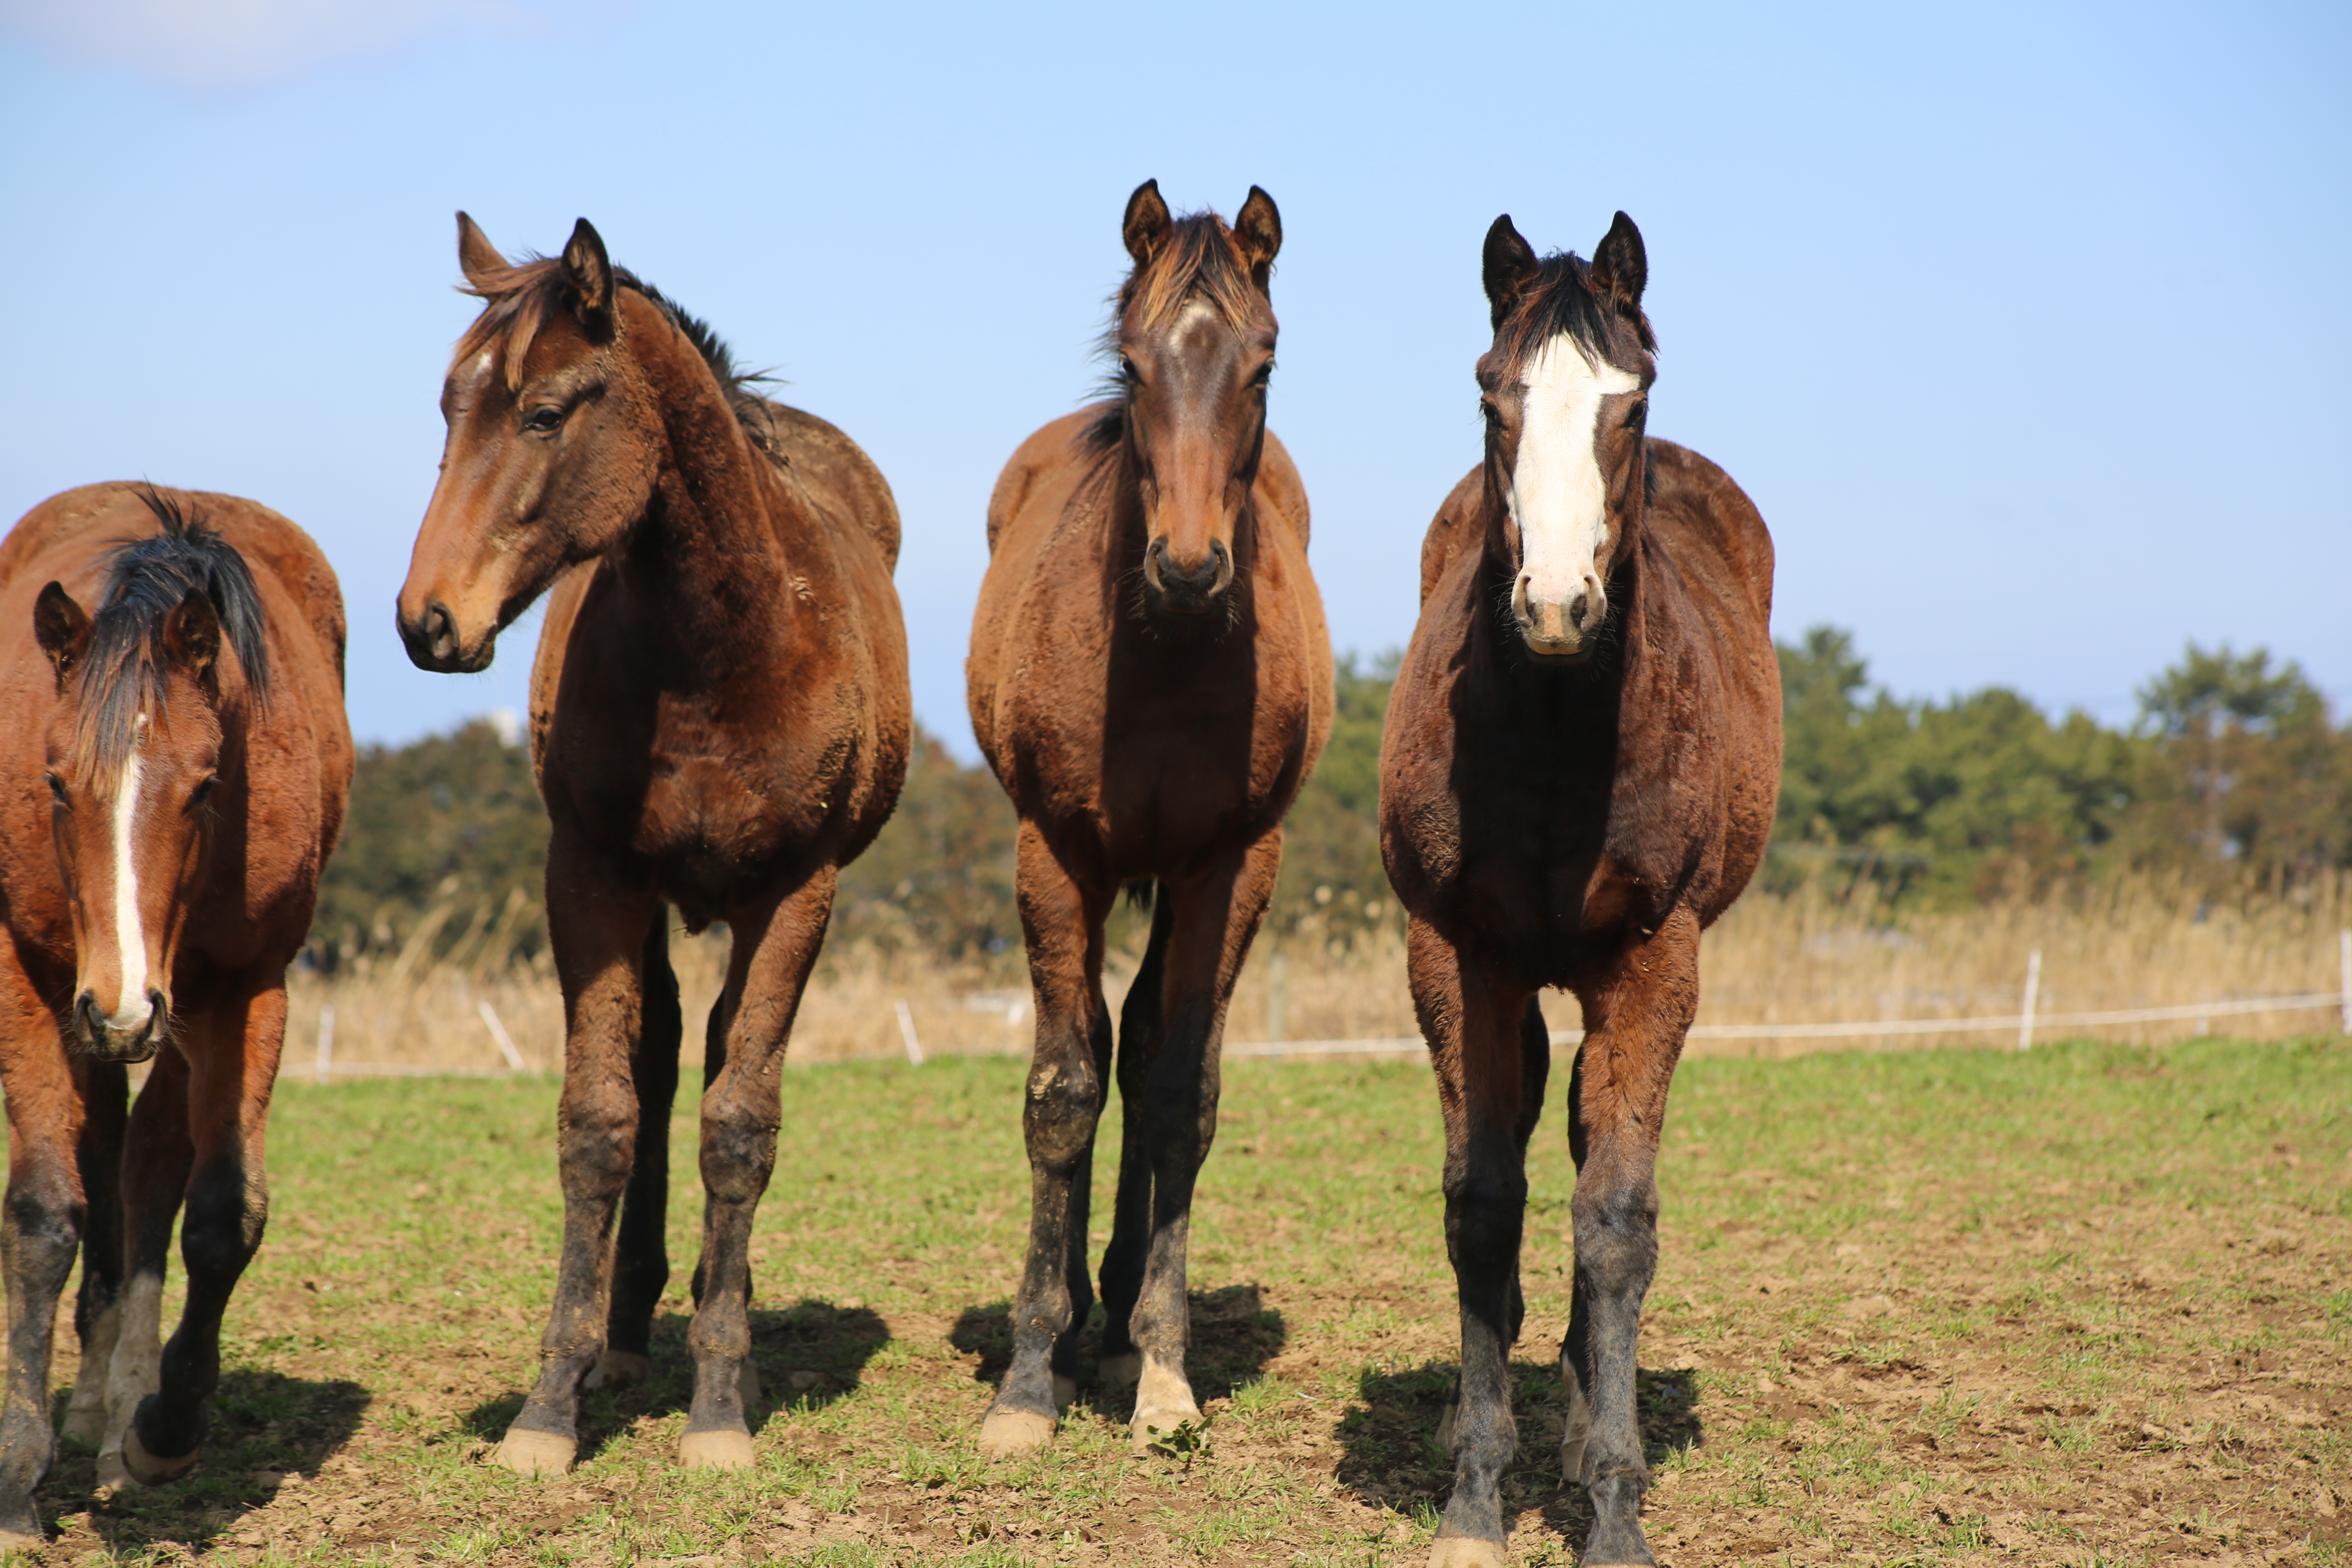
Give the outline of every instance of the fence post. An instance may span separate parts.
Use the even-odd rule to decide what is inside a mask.
[[[2339,932],[2339,979],[2342,999],[2341,1029],[2346,1036],[2352,1036],[2352,927],[2347,927]]]
[[[2022,1003],[2017,1050],[2023,1053],[2031,1048],[2038,995],[2042,953],[2038,947],[2031,951]]]
[[[1279,1044],[1286,1039],[1286,956],[1277,950],[1271,957],[1269,964],[1269,993],[1267,1013],[1267,1038],[1270,1043]]]
[[[909,1065],[919,1067],[923,1064],[924,1057],[909,1005],[904,998],[895,999],[893,1004],[904,1047]]]
[[[526,1065],[513,1040],[489,999],[486,997],[478,999],[477,1010],[510,1071],[520,1073],[526,1070]]]
[[[323,1088],[330,1082],[333,1053],[334,1009],[331,1005],[321,1005],[316,1054],[316,1082]]]

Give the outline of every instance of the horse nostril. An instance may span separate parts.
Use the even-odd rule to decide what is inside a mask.
[[[428,647],[436,658],[449,658],[456,654],[457,641],[453,616],[445,605],[436,600],[428,606],[425,625],[425,634]]]
[[[1583,627],[1589,607],[1589,595],[1580,593],[1569,605],[1566,614],[1570,626],[1580,631]]]

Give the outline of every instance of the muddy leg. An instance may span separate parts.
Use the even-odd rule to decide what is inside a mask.
[[[641,1035],[630,1062],[638,1113],[632,1167],[622,1202],[614,1253],[614,1279],[605,1349],[586,1384],[592,1387],[642,1384],[650,1373],[650,1323],[669,1277],[666,1228],[670,1123],[677,1082],[683,1024],[676,976],[668,958],[668,910],[657,907],[646,936],[642,956],[643,993]]]
[[[1539,996],[1529,996],[1520,1025],[1522,1083],[1519,1114],[1515,1137],[1522,1172],[1528,1145],[1539,1120],[1547,1089],[1550,1059],[1549,1033],[1539,1007]],[[1516,1344],[1524,1322],[1525,1311],[1518,1258],[1515,1254],[1508,1301],[1507,1344]],[[1437,1440],[1450,1454],[1454,1447],[1459,1407],[1458,1396],[1442,1413]]]
[[[1654,1169],[1670,1080],[1697,1003],[1697,925],[1686,911],[1677,911],[1651,937],[1631,941],[1586,998],[1587,1034],[1571,1081],[1571,1149],[1579,1169],[1573,1205],[1576,1264],[1571,1322],[1562,1347],[1562,1372],[1570,1397],[1563,1470],[1585,1486],[1596,1517],[1582,1561],[1593,1564],[1653,1563],[1638,1517],[1648,1479],[1634,1401],[1639,1316],[1655,1266],[1657,1203]]]
[[[1500,993],[1432,928],[1416,921],[1408,934],[1409,973],[1421,1026],[1431,1046],[1447,1142],[1444,1178],[1448,1252],[1456,1276],[1462,1349],[1461,1384],[1452,1436],[1456,1468],[1454,1488],[1429,1561],[1433,1568],[1497,1568],[1505,1562],[1500,1483],[1517,1449],[1508,1387],[1508,1350],[1515,1330],[1516,1285],[1526,1197],[1521,1127],[1532,1128],[1533,1116],[1522,1103],[1532,1076],[1524,1048],[1528,994]]]
[[[233,1290],[263,1239],[268,1208],[264,1157],[267,1117],[283,1043],[287,1009],[282,970],[271,970],[247,989],[191,1019],[178,1045],[188,1062],[187,1125],[194,1156],[180,1242],[188,1290],[180,1323],[162,1353],[160,1388],[140,1403],[124,1447],[123,1460],[133,1479],[152,1485],[182,1475],[194,1464],[206,1430],[209,1402],[219,1383],[219,1333]]]
[[[633,1168],[638,1110],[632,1062],[642,1037],[642,963],[646,930],[656,905],[647,890],[629,886],[559,821],[551,838],[548,875],[550,936],[566,1003],[566,1064],[559,1113],[559,1162],[564,1201],[564,1231],[555,1291],[541,1348],[541,1370],[536,1385],[499,1446],[498,1462],[524,1475],[563,1473],[577,1455],[578,1397],[586,1376],[601,1356],[610,1310],[613,1230],[616,1209]]]
[[[11,954],[0,953],[0,1026],[8,1037],[0,1055],[9,1130],[9,1176],[5,1205],[0,1205],[0,1275],[5,1275],[8,1363],[5,1404],[0,1405],[0,1551],[37,1549],[46,1539],[33,1494],[54,1458],[55,1441],[48,1415],[48,1372],[57,1308],[83,1233],[87,1210],[74,1154],[85,1115],[83,1090],[68,1060],[54,1016],[44,1008]]]
[[[1213,1141],[1221,1079],[1222,1032],[1234,987],[1279,871],[1281,837],[1278,828],[1208,874],[1163,889],[1174,904],[1161,995],[1161,1046],[1142,1088],[1143,1135],[1151,1163],[1151,1234],[1130,1332],[1142,1359],[1129,1434],[1138,1447],[1201,1416],[1184,1370],[1190,1320],[1186,1269],[1190,1209],[1199,1173]]]
[[[139,1405],[160,1389],[162,1381],[162,1299],[173,1227],[187,1191],[194,1160],[189,1110],[190,1068],[184,1048],[173,1043],[161,1052],[130,1111],[119,1184],[127,1265],[110,1352],[102,1371],[102,1418],[97,1466],[97,1481],[102,1489],[120,1489],[138,1482],[123,1458]]]
[[[74,1318],[80,1346],[80,1368],[64,1420],[63,1434],[68,1441],[96,1448],[105,1436],[107,1377],[120,1330],[127,1248],[121,1189],[129,1094],[126,1070],[121,1063],[85,1062],[77,1067],[86,1084],[87,1121],[79,1142],[78,1162],[88,1207],[82,1252],[82,1276]]]
[[[1123,1128],[1122,1149],[1111,1233],[1103,1259],[1101,1278],[1106,1317],[1098,1373],[1102,1384],[1118,1390],[1134,1386],[1140,1377],[1141,1359],[1130,1334],[1131,1315],[1140,1291],[1151,1229],[1151,1152],[1146,1127],[1147,1086],[1162,1045],[1163,982],[1168,945],[1173,924],[1173,905],[1165,887],[1156,889],[1152,921],[1145,955],[1123,1004],[1119,1023],[1117,1065]]]
[[[1103,921],[1108,912],[1109,892],[1083,887],[1058,859],[1034,825],[1024,822],[1019,837],[1018,889],[1037,1012],[1035,1042],[1024,1103],[1024,1131],[1032,1173],[1033,1211],[1027,1255],[1013,1313],[1014,1350],[1012,1365],[984,1419],[981,1441],[984,1454],[1002,1458],[1034,1450],[1050,1439],[1057,1419],[1052,1363],[1057,1342],[1076,1327],[1070,1262],[1073,1246],[1084,1252],[1084,1232],[1072,1242],[1072,1195],[1076,1172],[1089,1156],[1104,1094],[1096,1046]]]

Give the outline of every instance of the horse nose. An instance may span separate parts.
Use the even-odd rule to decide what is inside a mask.
[[[1150,574],[1167,600],[1175,607],[1202,608],[1229,581],[1229,553],[1222,540],[1211,540],[1207,552],[1196,562],[1183,564],[1174,560],[1164,537],[1153,540],[1149,549]]]
[[[400,636],[414,663],[423,669],[445,671],[454,667],[461,647],[454,615],[445,604],[437,600],[429,603],[423,614],[412,621],[405,616],[398,616]]]

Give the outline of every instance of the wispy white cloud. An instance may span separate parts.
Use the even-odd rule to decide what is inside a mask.
[[[515,0],[0,0],[0,29],[77,58],[122,67],[147,77],[200,91],[230,91],[275,84],[335,63],[383,55],[432,34],[473,26],[511,24],[521,16]]]

